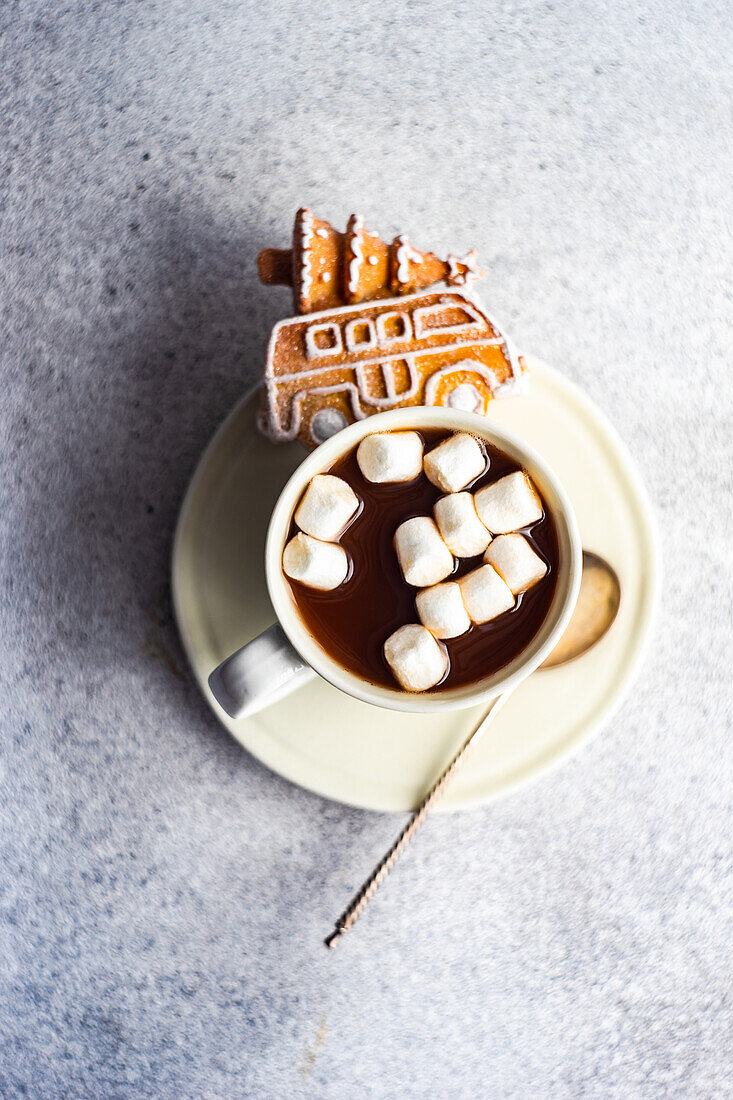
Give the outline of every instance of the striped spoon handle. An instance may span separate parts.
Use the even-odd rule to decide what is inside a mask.
[[[347,907],[335,923],[334,929],[324,941],[325,945],[332,950],[339,939],[356,921],[391,869],[410,840],[443,793],[469,751],[478,741],[507,698],[508,692],[493,699],[484,715],[428,791],[393,844],[352,899]]]

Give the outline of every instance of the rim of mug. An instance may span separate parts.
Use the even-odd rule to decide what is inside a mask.
[[[564,487],[545,460],[519,436],[475,413],[435,406],[412,406],[386,411],[358,421],[335,434],[306,456],[283,487],[272,513],[266,537],[265,568],[268,591],[276,615],[290,641],[303,660],[333,686],[362,701],[396,711],[422,713],[464,709],[487,702],[500,693],[507,693],[543,663],[565,630],[577,600],[582,570],[582,549],[575,514]],[[559,575],[552,602],[543,623],[530,641],[509,663],[487,677],[462,686],[415,693],[374,683],[341,666],[308,631],[300,616],[289,582],[282,569],[282,554],[296,507],[312,476],[324,472],[365,437],[378,431],[441,428],[473,434],[505,451],[521,465],[535,481],[554,519],[559,545]]]

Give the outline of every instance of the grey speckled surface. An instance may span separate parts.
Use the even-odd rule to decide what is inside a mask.
[[[733,1093],[731,942],[733,934],[730,594],[731,481],[730,298],[724,286],[731,245],[730,8],[721,3],[501,3],[383,3],[9,2],[0,7],[0,185],[2,681],[0,884],[0,1095],[4,1098],[565,1097],[722,1097]],[[168,557],[177,508],[202,447],[256,373],[272,321],[287,310],[287,293],[258,287],[253,260],[262,245],[283,241],[294,209],[304,199],[339,222],[356,206],[385,233],[402,228],[427,247],[476,247],[489,272],[482,295],[523,346],[560,367],[608,411],[643,470],[659,514],[666,572],[658,631],[632,694],[605,733],[560,771],[492,808],[432,821],[359,927],[332,955],[320,938],[401,821],[329,804],[269,774],[218,729],[186,672],[166,594]]]

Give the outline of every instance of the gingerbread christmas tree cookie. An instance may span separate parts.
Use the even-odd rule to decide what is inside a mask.
[[[344,244],[343,236],[326,221],[319,219],[308,208],[301,208],[296,215],[293,236],[293,286],[296,293],[296,307],[299,313],[306,313],[341,305],[341,270],[343,263]]]
[[[448,262],[440,260],[438,256],[431,252],[425,253],[414,248],[406,235],[399,235],[394,239],[391,249],[390,283],[394,294],[408,294],[428,287],[447,279]]]
[[[399,235],[390,243],[365,229],[363,219],[357,215],[351,215],[344,235],[306,208],[302,208],[296,213],[292,250],[264,249],[258,257],[259,276],[263,283],[292,285],[296,311],[302,314],[394,296],[410,294],[441,282],[454,286],[463,286],[482,276],[473,251],[461,258],[450,254],[444,261],[434,253],[417,250],[405,235]]]
[[[390,248],[378,235],[371,233],[364,228],[363,219],[354,213],[349,219],[345,239],[344,289],[343,302],[349,304],[389,296]]]

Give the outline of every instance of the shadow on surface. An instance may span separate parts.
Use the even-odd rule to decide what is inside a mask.
[[[59,341],[64,359],[44,372],[31,362],[33,401],[49,413],[43,424],[16,424],[14,445],[29,448],[28,473],[20,489],[24,506],[10,551],[18,563],[14,602],[32,631],[46,639],[48,672],[59,686],[68,678],[80,677],[90,685],[119,670],[135,675],[152,662],[163,672],[145,681],[178,697],[175,705],[195,705],[209,732],[219,728],[194,685],[174,622],[168,581],[171,546],[180,502],[203,448],[235,403],[258,380],[270,327],[289,307],[288,293],[261,286],[256,275],[256,254],[268,242],[254,234],[199,223],[195,214],[148,208],[146,222],[152,229],[146,242],[122,242],[112,270],[99,270],[84,285],[72,287],[63,320],[75,318]]]

